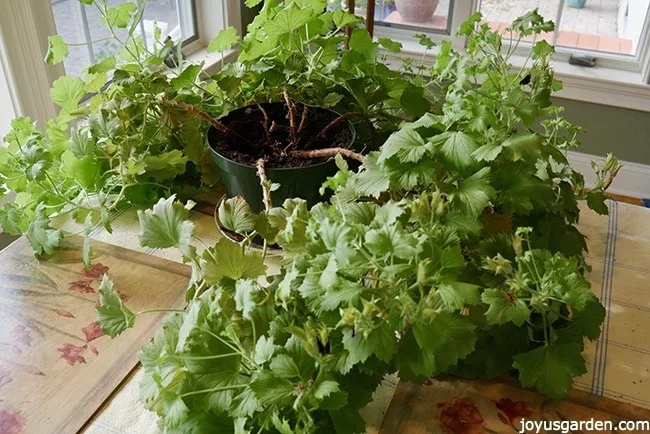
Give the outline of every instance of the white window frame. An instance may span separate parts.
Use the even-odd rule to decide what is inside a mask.
[[[18,116],[28,116],[38,123],[39,128],[43,129],[48,120],[56,116],[57,110],[50,100],[50,89],[53,82],[65,73],[62,65],[46,65],[43,60],[47,47],[47,36],[57,34],[52,11],[49,0],[11,0],[3,3],[0,15],[0,59],[9,89],[14,113]],[[197,39],[184,47],[184,52],[191,61],[204,61],[206,69],[214,68],[220,63],[221,55],[208,55],[207,48],[209,41],[224,27],[233,26],[241,30],[240,5],[239,0],[195,0],[195,15]],[[187,25],[188,20],[183,21],[191,11],[180,9],[181,25]]]
[[[635,56],[627,56],[562,47],[557,47],[553,65],[557,76],[564,82],[564,89],[556,95],[563,98],[650,112],[650,36],[650,12],[648,12]],[[412,37],[417,33],[427,33],[433,41],[451,40],[455,49],[460,50],[464,49],[467,40],[456,36],[457,29],[480,5],[480,0],[451,0],[451,6],[449,31],[429,31],[425,28],[409,29],[385,26],[376,24],[374,28],[375,38],[388,37],[403,43],[403,52],[397,55],[389,55],[389,60],[397,67],[405,57],[421,58],[424,50]],[[575,52],[590,54],[597,58],[597,65],[593,67],[580,67],[568,63],[569,56]],[[435,60],[436,48],[424,55],[424,65],[431,65]],[[520,67],[526,59],[526,55],[516,55],[511,59],[515,67]],[[521,53],[527,52],[526,42],[522,42]]]

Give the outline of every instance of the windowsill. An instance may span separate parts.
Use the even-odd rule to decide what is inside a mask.
[[[554,61],[552,65],[556,72],[556,77],[563,82],[564,89],[554,94],[555,97],[592,103],[636,110],[650,112],[650,85],[646,85],[641,82],[641,73],[599,66],[591,67],[582,67],[573,65],[560,61]],[[402,52],[398,54],[388,53],[388,63],[395,68],[400,68],[402,59],[411,57],[419,61],[423,54],[422,46],[413,41],[401,41],[403,45]],[[435,49],[424,55],[424,66],[431,66],[435,60]],[[515,67],[521,66],[526,59],[521,56],[512,56],[512,62]]]
[[[207,48],[202,45],[200,41],[195,41],[187,47],[184,51],[186,51],[186,60],[195,64],[204,63],[203,69],[209,73],[215,73],[221,68],[221,64],[235,61],[237,56],[237,50],[229,50],[223,53],[208,53]]]

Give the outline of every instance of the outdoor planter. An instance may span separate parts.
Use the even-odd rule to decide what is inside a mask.
[[[301,123],[296,127],[300,136],[295,144],[299,152],[289,150],[293,146],[287,143],[290,127],[287,117],[287,104],[278,102],[246,107],[235,110],[220,120],[225,126],[233,129],[238,136],[224,134],[214,126],[208,131],[207,140],[213,159],[222,172],[222,179],[229,197],[242,196],[255,211],[263,210],[263,196],[259,181],[256,163],[261,157],[265,160],[264,169],[269,180],[280,185],[277,189],[271,192],[272,203],[280,205],[288,198],[298,197],[307,201],[308,207],[323,200],[319,192],[322,183],[337,170],[334,160],[329,157],[313,158],[305,157],[305,151],[338,147],[348,149],[355,140],[355,130],[351,123],[332,110],[308,106],[306,121],[302,121],[302,107],[298,112],[296,123]],[[325,127],[334,121],[338,123],[326,132],[327,137],[319,137]]]
[[[566,0],[566,5],[573,8],[577,8],[581,9],[585,6],[586,2],[586,0]]]
[[[425,23],[430,21],[438,5],[439,1],[437,0],[395,0],[396,9],[400,14],[403,20],[408,23]]]

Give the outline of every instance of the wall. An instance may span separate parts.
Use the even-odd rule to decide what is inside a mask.
[[[620,160],[650,165],[650,112],[645,112],[570,100],[556,98],[555,103],[564,106],[566,110],[565,115],[568,120],[585,128],[585,133],[581,138],[583,145],[578,151],[583,153],[603,156],[612,151]]]
[[[14,108],[13,107],[6,76],[1,61],[0,64],[0,144],[2,139],[10,129],[10,125],[11,121],[15,116]]]

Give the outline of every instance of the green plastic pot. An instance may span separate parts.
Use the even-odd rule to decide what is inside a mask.
[[[338,171],[333,157],[326,161],[318,164],[293,168],[265,168],[267,178],[274,183],[280,184],[279,188],[271,193],[271,199],[274,206],[281,206],[287,198],[303,198],[309,207],[328,199],[319,194],[320,187],[327,178],[334,175]],[[241,196],[245,199],[253,211],[258,212],[264,210],[262,190],[256,167],[234,161],[217,152],[210,142],[210,130],[207,135],[207,143],[214,161],[221,171],[222,179],[226,189],[227,197]],[[352,124],[347,121],[352,136],[350,144],[355,142],[356,132]],[[228,115],[220,120],[227,125]],[[337,116],[341,115],[329,109],[319,108],[331,112]],[[249,106],[237,110],[244,110],[257,106]]]

